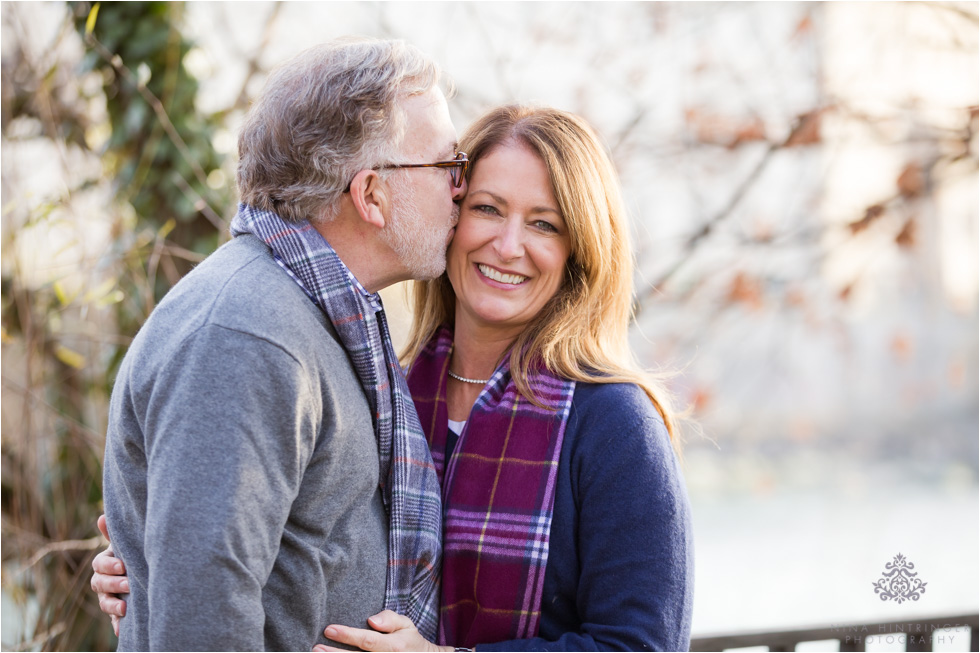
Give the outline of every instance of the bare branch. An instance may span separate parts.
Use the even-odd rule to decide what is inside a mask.
[[[84,540],[69,540],[52,542],[39,549],[30,559],[20,571],[24,572],[48,555],[58,552],[83,550],[85,551],[97,549],[106,545],[106,540],[100,535]]]
[[[913,3],[926,6],[938,11],[945,11],[966,19],[974,23],[980,22],[980,14],[971,12],[959,5],[939,2],[920,1]]]
[[[259,59],[266,49],[272,35],[274,26],[282,8],[283,4],[277,1],[273,4],[272,9],[265,21],[265,26],[261,40],[258,47],[250,50],[251,54],[247,58],[247,70],[240,89],[233,106],[238,107],[248,107],[249,99],[247,91],[250,81],[261,69]],[[220,21],[224,25],[228,25],[224,21]]]
[[[700,230],[688,237],[680,248],[684,254],[655,281],[651,284],[651,288],[642,297],[638,296],[634,306],[635,314],[639,315],[645,301],[652,295],[658,292],[658,288],[669,281],[691,258],[691,254],[701,242],[714,232],[718,225],[729,218],[772,160],[775,153],[782,149],[809,145],[819,142],[819,127],[821,115],[831,107],[823,106],[800,116],[789,135],[780,143],[771,143],[764,154],[750,173],[737,187],[724,207],[703,224]]]
[[[67,629],[67,625],[63,622],[59,622],[49,629],[34,637],[31,641],[21,643],[18,647],[12,650],[19,651],[30,651],[34,650],[40,645],[63,633]]]
[[[211,207],[203,197],[193,189],[179,173],[174,173],[173,181],[184,194],[193,204],[195,209],[201,212],[212,224],[219,232],[226,230],[228,225]]]
[[[687,254],[682,256],[666,271],[655,281],[650,284],[652,288],[642,297],[638,297],[635,309],[638,316],[646,299],[657,292],[657,289],[669,281],[690,259],[690,253],[724,221],[729,217],[771,161],[774,154],[782,145],[772,144],[750,173],[735,190],[726,205],[707,221],[698,231],[687,238],[680,249]]]
[[[3,376],[2,381],[3,387],[14,391],[27,398],[29,402],[38,404],[47,409],[54,415],[69,424],[79,429],[89,439],[91,444],[101,446],[102,442],[102,435],[96,432],[88,426],[67,414],[63,411],[45,401],[32,391],[12,381],[7,376]]]
[[[171,243],[166,243],[164,247],[165,252],[171,256],[183,259],[195,263],[199,263],[205,260],[208,255],[195,252]]]

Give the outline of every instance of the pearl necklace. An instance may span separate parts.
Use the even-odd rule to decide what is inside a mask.
[[[452,378],[462,382],[474,384],[484,385],[489,382],[490,379],[472,379],[463,377],[458,375],[454,373],[450,370],[447,370],[448,375]]]
[[[490,379],[470,379],[456,374],[449,370],[447,365],[447,372],[450,377],[456,380],[466,383],[484,385],[489,382]],[[455,348],[455,343],[454,341],[449,350],[450,362]]]

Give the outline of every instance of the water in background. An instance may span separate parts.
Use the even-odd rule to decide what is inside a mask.
[[[980,573],[976,458],[936,465],[912,457],[885,462],[821,450],[798,451],[776,458],[754,454],[730,455],[715,450],[697,449],[686,452],[686,473],[693,507],[696,551],[694,634],[785,629],[963,614],[978,610],[977,578]],[[922,598],[902,604],[881,600],[871,587],[898,553],[909,559],[927,586]]]

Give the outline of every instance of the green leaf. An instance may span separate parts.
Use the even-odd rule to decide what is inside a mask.
[[[69,293],[60,279],[59,280],[54,282],[53,287],[57,298],[61,305],[65,306],[72,302],[77,293]]]
[[[117,289],[107,294],[96,302],[96,306],[103,307],[121,302],[126,298],[124,294],[121,290]]]
[[[171,217],[164,224],[157,232],[157,237],[161,239],[165,239],[176,226],[176,220]]]
[[[89,290],[85,295],[82,301],[85,303],[90,303],[94,301],[100,300],[107,296],[114,287],[115,287],[117,280],[110,277],[97,286]]]
[[[85,36],[88,37],[93,33],[100,6],[100,2],[96,2],[89,14],[86,21],[85,32]]]
[[[58,345],[54,352],[56,357],[63,363],[76,369],[80,369],[84,367],[86,360],[84,356],[78,352],[71,349],[63,345]]]

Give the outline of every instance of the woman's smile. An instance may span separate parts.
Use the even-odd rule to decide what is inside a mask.
[[[527,276],[516,274],[502,272],[488,265],[482,264],[477,264],[477,267],[481,274],[489,280],[505,287],[510,286],[516,286],[522,284],[528,280]]]

